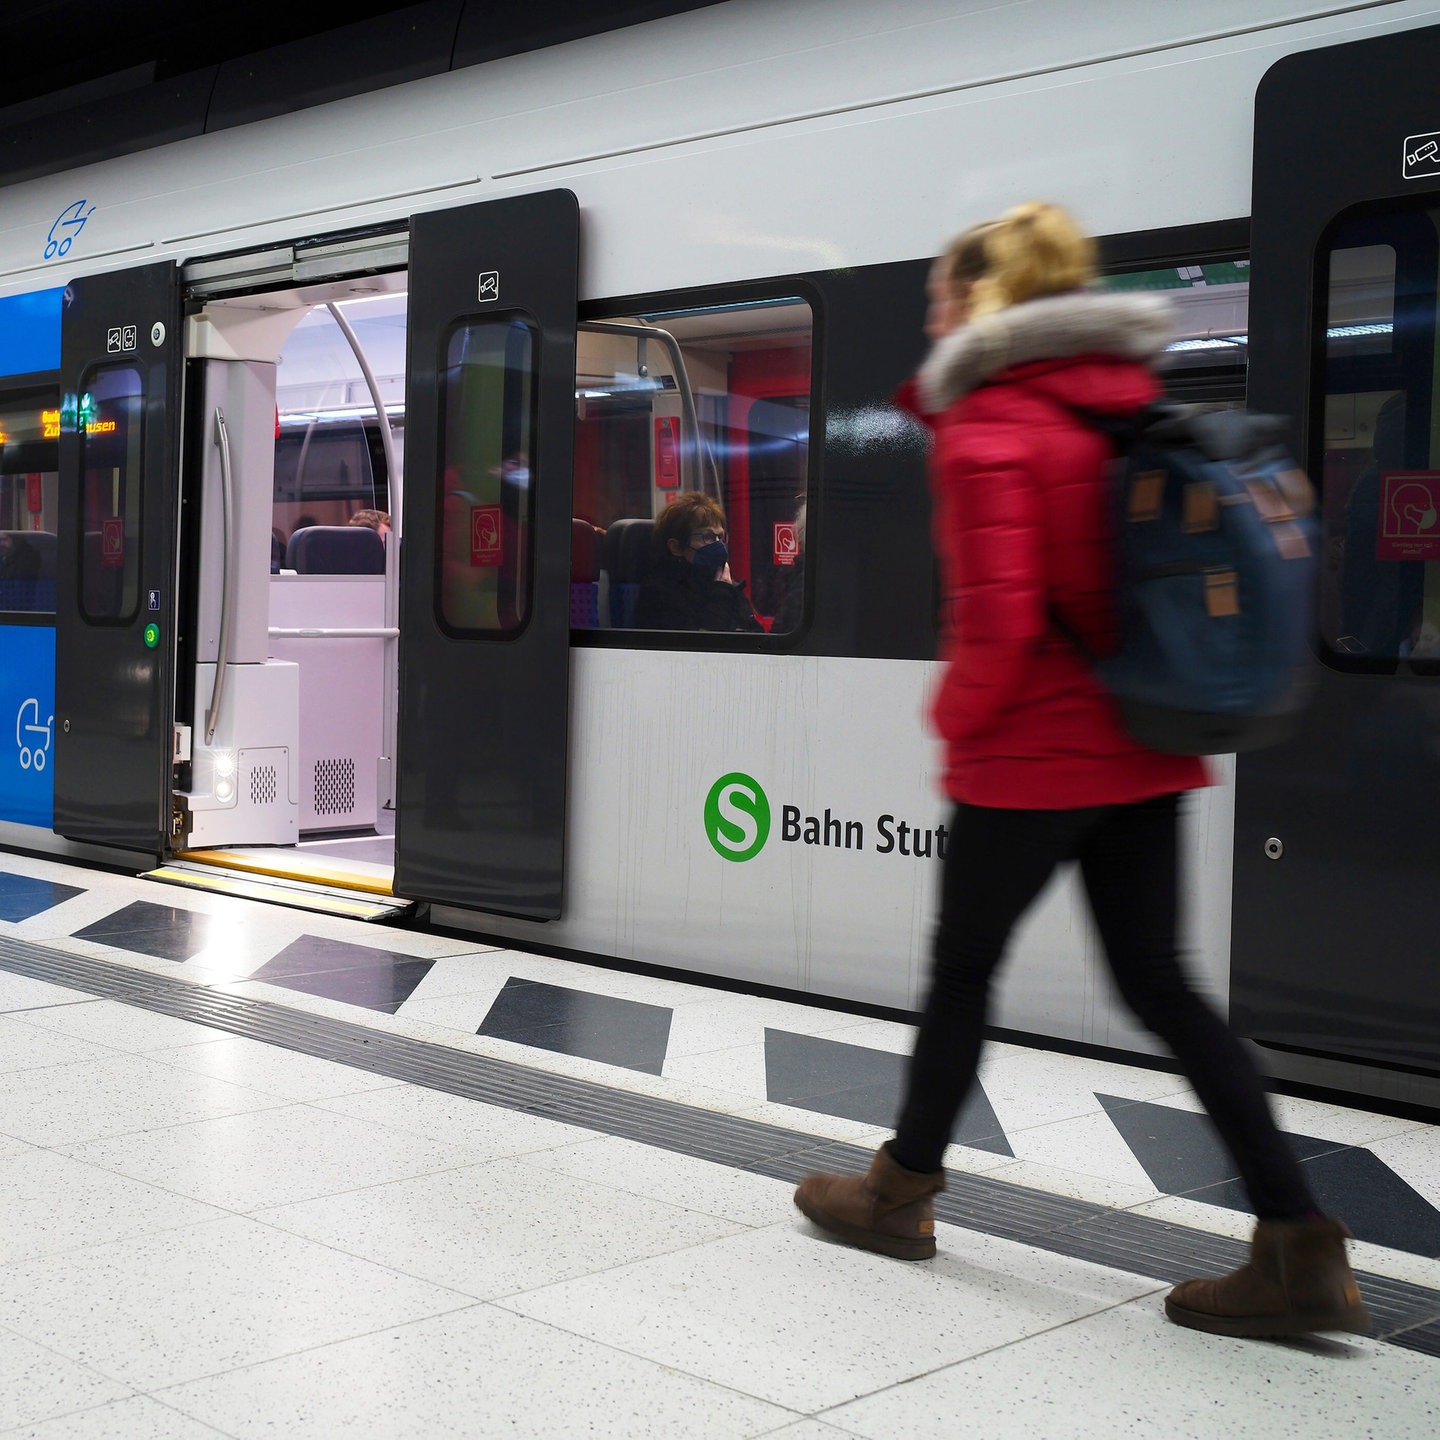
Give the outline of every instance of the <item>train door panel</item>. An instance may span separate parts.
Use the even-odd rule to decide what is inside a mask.
[[[417,216],[411,221],[406,422],[408,482],[404,497],[396,891],[411,897],[538,919],[558,918],[562,904],[569,693],[569,645],[578,213],[573,194],[554,191]]]
[[[180,290],[175,266],[161,264],[77,280],[66,289],[62,309],[61,421],[56,579],[55,831],[73,839],[161,855],[169,840],[170,812],[180,366]]]
[[[1232,1016],[1242,1033],[1282,1051],[1351,1057],[1405,1070],[1440,1071],[1440,1036],[1433,892],[1440,861],[1440,444],[1434,424],[1440,318],[1440,168],[1415,161],[1417,118],[1433,112],[1433,72],[1440,59],[1440,27],[1292,56],[1271,70],[1257,95],[1249,402],[1253,407],[1295,416],[1308,470],[1318,483],[1325,545],[1318,610],[1315,707],[1294,743],[1240,758],[1237,771]]]

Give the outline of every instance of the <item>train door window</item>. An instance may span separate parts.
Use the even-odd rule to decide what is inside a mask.
[[[58,390],[35,389],[0,396],[0,611],[53,613],[55,606],[55,560],[60,404]]]
[[[581,319],[577,336],[576,425],[571,602],[572,625],[580,629],[714,631],[786,633],[799,627],[804,602],[813,331],[813,308],[800,296],[782,295],[682,307],[636,304]]]
[[[1339,669],[1392,672],[1402,665],[1412,673],[1440,672],[1440,438],[1434,430],[1436,392],[1437,294],[1440,290],[1440,209],[1409,208],[1343,218],[1332,227],[1318,257],[1321,349],[1315,358],[1320,392],[1311,410],[1320,465],[1321,509],[1325,539],[1320,624],[1325,660]]]
[[[534,325],[516,315],[463,323],[449,333],[442,376],[438,610],[442,625],[451,633],[502,636],[517,633],[528,620],[532,573],[533,493],[537,339]]]
[[[142,378],[137,370],[122,366],[101,367],[88,373],[76,400],[74,423],[79,432],[83,535],[79,570],[81,615],[91,623],[124,623],[133,619],[138,609],[143,395]]]

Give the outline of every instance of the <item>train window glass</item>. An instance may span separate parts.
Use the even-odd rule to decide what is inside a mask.
[[[1319,436],[1321,512],[1325,543],[1319,616],[1323,657],[1336,669],[1440,674],[1440,435],[1436,434],[1437,281],[1440,277],[1440,210],[1412,207],[1361,215],[1334,225],[1319,257],[1323,322],[1317,369],[1324,391],[1311,411]]]
[[[91,623],[122,623],[133,619],[138,610],[142,476],[143,384],[137,369],[116,366],[96,369],[87,376],[77,402],[76,425],[79,430],[82,525],[80,613]]]
[[[1185,399],[1243,400],[1243,379],[1248,337],[1249,261],[1241,259],[1221,262],[1182,263],[1162,268],[1106,275],[1098,283],[1103,290],[1130,292],[1143,291],[1162,292],[1171,300],[1176,314],[1177,334],[1159,364],[1169,392]]]
[[[58,445],[60,406],[58,391],[32,390],[0,396],[0,611],[53,613],[55,606],[55,521],[58,498]]]
[[[1328,357],[1389,354],[1392,350],[1397,254],[1392,244],[1344,246],[1330,250],[1326,345]]]
[[[813,314],[804,298],[781,295],[738,302],[658,308],[640,305],[582,320],[577,333],[576,427],[571,594],[571,625],[583,629],[786,633],[799,627],[804,608]]]
[[[438,610],[442,624],[452,633],[503,635],[517,633],[527,621],[530,604],[532,555],[536,330],[531,322],[514,315],[462,323],[449,333],[441,389]]]

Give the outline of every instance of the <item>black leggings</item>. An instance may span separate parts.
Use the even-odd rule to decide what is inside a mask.
[[[1069,811],[1011,810],[957,805],[944,865],[942,909],[934,943],[934,972],[909,1071],[907,1091],[891,1154],[906,1169],[935,1172],[977,1067],[990,982],[1014,926],[1059,864],[1076,859],[1119,992],[1138,1018],[1171,1049],[1236,1161],[1258,1218],[1294,1219],[1316,1210],[1314,1200],[1295,1158],[1275,1127],[1258,1073],[1244,1049],[1217,1014],[1190,988],[1177,960],[1176,944],[1178,795],[1140,803]]]

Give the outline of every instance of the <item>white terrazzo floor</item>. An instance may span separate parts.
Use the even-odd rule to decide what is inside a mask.
[[[826,1242],[793,1211],[788,1183],[351,1068],[0,970],[0,1435],[75,1440],[211,1437],[671,1437],[1112,1436],[1430,1439],[1440,1432],[1440,1360],[1367,1338],[1276,1344],[1204,1337],[1166,1324],[1157,1281],[942,1224],[936,1261],[905,1265]],[[7,854],[0,869],[85,887],[85,893],[0,933],[618,1088],[868,1145],[883,1129],[768,1101],[761,1048],[766,1025],[900,1053],[909,1045],[905,1026],[227,899]],[[1193,1109],[1184,1081],[1160,1072],[1001,1045],[986,1059],[986,1091],[1016,1155],[952,1147],[949,1164],[1061,1194],[1156,1214],[1217,1233],[1245,1233],[1243,1216],[1157,1191],[1093,1098],[1101,1092]],[[656,1076],[474,1034],[501,988],[513,976],[673,1008],[665,1071]],[[394,1016],[248,978],[300,934],[349,941],[438,961]],[[1289,1099],[1279,1105],[1289,1127],[1370,1148],[1423,1195],[1440,1198],[1440,1130],[1416,1121]],[[137,899],[187,907],[223,920],[205,950],[181,964],[72,938],[71,932]],[[1366,1268],[1440,1289],[1440,1261],[1366,1244],[1354,1256]]]

